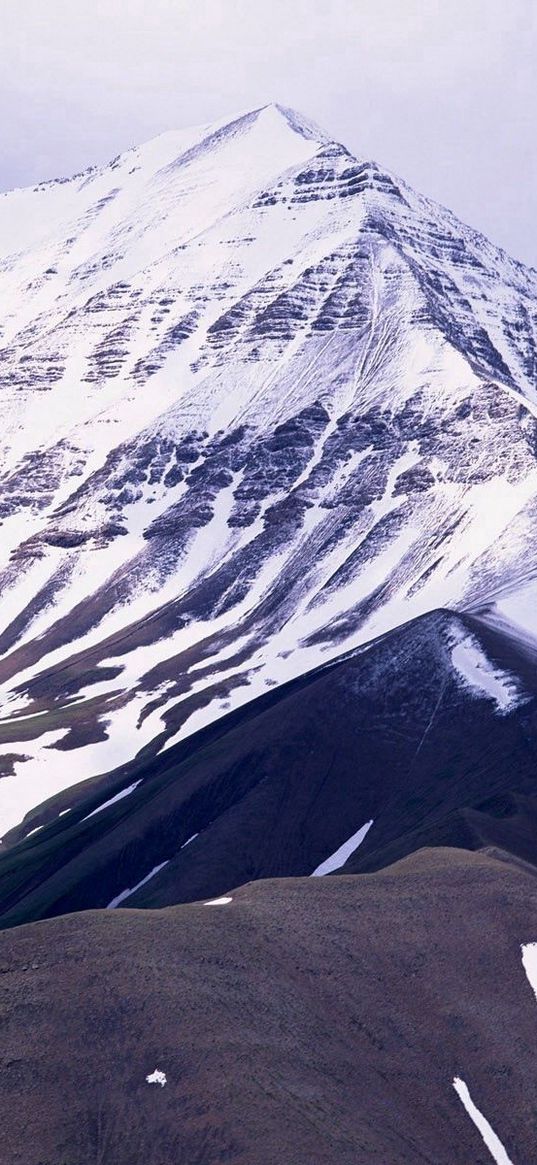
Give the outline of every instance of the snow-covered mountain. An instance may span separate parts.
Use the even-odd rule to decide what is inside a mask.
[[[537,272],[525,268],[378,165],[355,157],[295,112],[272,104],[222,123],[164,135],[82,175],[0,196],[0,332],[3,405],[0,492],[1,832],[17,824],[30,809],[61,789],[132,760],[139,751],[156,754],[256,696],[437,607],[480,613],[490,621],[521,623],[520,636],[532,632],[537,541]],[[495,669],[474,662],[453,642],[453,664],[486,688]]]

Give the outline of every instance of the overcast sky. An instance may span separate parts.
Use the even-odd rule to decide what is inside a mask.
[[[169,129],[207,121],[273,100],[299,108],[360,156],[373,158],[402,175],[412,186],[444,203],[519,258],[537,266],[537,134],[537,0],[0,0],[1,190],[76,171]]]

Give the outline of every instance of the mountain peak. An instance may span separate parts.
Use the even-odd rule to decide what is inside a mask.
[[[112,170],[123,177],[134,173],[133,167],[141,168],[147,177],[161,170],[212,156],[223,160],[223,151],[229,151],[229,164],[249,178],[258,165],[263,172],[268,167],[275,175],[293,165],[300,164],[313,156],[322,148],[334,144],[330,136],[312,121],[297,111],[275,101],[263,105],[241,110],[217,120],[179,129],[166,130],[155,137],[120,154],[105,167],[94,167],[76,178],[95,175]]]
[[[315,122],[304,115],[299,111],[291,107],[286,106],[278,102],[272,102],[264,107],[262,111],[267,110],[273,111],[280,116],[295,133],[307,140],[312,140],[323,144],[327,144],[331,143],[333,139]]]

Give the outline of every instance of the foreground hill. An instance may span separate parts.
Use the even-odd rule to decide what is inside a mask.
[[[158,911],[111,911],[64,917],[0,934],[0,984],[10,1005],[3,1008],[1,1116],[3,1165],[53,1165],[113,1161],[115,1165],[274,1165],[275,1160],[300,1165],[452,1165],[456,1162],[489,1165],[493,1157],[452,1083],[459,1080],[504,1147],[503,1164],[533,1161],[537,1136],[534,1079],[537,1001],[521,957],[530,971],[537,938],[537,883],[534,872],[494,855],[427,849],[384,871],[365,876],[267,881],[244,887],[223,905],[197,904]]]

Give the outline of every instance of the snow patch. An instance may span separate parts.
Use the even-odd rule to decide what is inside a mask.
[[[131,896],[151,879],[162,869],[168,864],[170,859],[168,859],[155,867],[133,887],[123,891],[109,902],[106,909],[113,909],[120,905],[126,899]]]
[[[473,1102],[466,1084],[460,1077],[454,1077],[453,1086],[471,1119],[480,1133],[484,1142],[497,1165],[513,1165],[502,1143],[487,1120]]]
[[[496,613],[514,627],[515,630],[523,640],[534,644],[537,639],[537,580],[533,579],[529,582],[500,597],[494,605]]]
[[[0,812],[0,832],[2,836],[21,821],[29,811],[66,787],[73,782],[72,760],[68,755],[49,751],[60,741],[68,735],[69,729],[61,728],[43,732],[35,742],[25,740],[23,746],[26,755],[33,747],[34,755],[28,760],[19,760],[14,763],[14,775],[2,778],[2,802]],[[63,770],[68,765],[69,778]]]
[[[100,805],[89,814],[81,820],[87,820],[130,794],[136,789],[141,782],[140,779],[116,794],[111,798]]]
[[[481,697],[489,698],[493,700],[499,713],[509,713],[528,699],[521,692],[516,679],[513,675],[498,668],[487,658],[475,637],[470,634],[465,634],[452,646],[451,659],[454,667],[464,686]]]
[[[180,848],[183,849],[185,848],[193,841],[199,836],[199,832],[197,832],[194,834],[186,840]]]
[[[537,943],[531,943],[521,945],[523,968],[537,1000]]]
[[[224,905],[232,902],[232,897],[228,896],[222,896],[222,897],[211,900],[205,902],[204,905],[211,906]]]
[[[159,1069],[156,1068],[154,1071],[146,1076],[146,1082],[150,1084],[157,1084],[164,1088],[167,1082],[167,1078],[165,1073]]]
[[[331,855],[326,859],[314,870],[310,876],[324,876],[344,866],[351,854],[359,847],[373,823],[373,818],[358,830]]]

